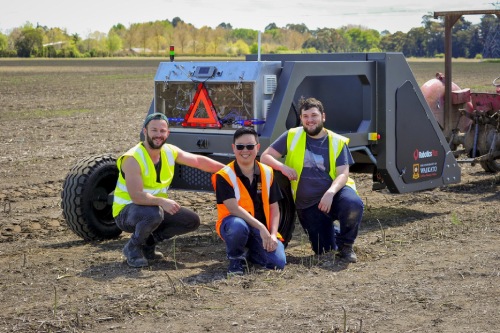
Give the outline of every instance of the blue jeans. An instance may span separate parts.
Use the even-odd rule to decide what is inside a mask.
[[[332,205],[329,213],[327,214],[319,210],[318,205],[314,205],[305,209],[297,209],[297,213],[300,223],[304,230],[308,235],[313,251],[317,254],[321,254],[329,251],[336,250],[345,244],[352,245],[357,237],[362,218],[364,206],[361,199],[352,188],[345,186],[333,197]],[[336,235],[333,222],[338,219],[340,226],[340,232]]]
[[[258,229],[250,226],[241,218],[234,216],[227,216],[222,222],[220,229],[221,236],[225,240],[227,256],[229,260],[240,259],[245,259],[245,248],[248,248],[248,260],[254,263],[270,269],[283,269],[286,263],[286,258],[284,250],[284,246],[279,240],[276,250],[268,252],[263,248],[263,244]]]

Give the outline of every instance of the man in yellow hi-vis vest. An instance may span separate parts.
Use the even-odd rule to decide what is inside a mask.
[[[180,205],[176,202],[168,198],[167,191],[173,179],[175,163],[181,164],[200,169],[207,172],[214,173],[223,168],[223,164],[206,157],[186,152],[175,146],[166,143],[169,134],[168,119],[163,113],[153,113],[146,117],[143,128],[144,140],[119,157],[117,161],[119,176],[114,193],[113,213],[117,226],[124,231],[132,233],[131,237],[123,249],[128,265],[135,267],[143,267],[148,265],[148,260],[160,259],[164,256],[154,247],[157,243],[174,236],[196,230],[200,224],[200,218],[196,213]]]
[[[280,216],[278,202],[282,197],[278,184],[274,179],[273,169],[266,165],[259,163],[256,159],[260,146],[257,133],[253,128],[240,128],[234,133],[232,147],[236,160],[230,163],[221,170],[212,176],[212,182],[216,193],[218,216],[216,231],[225,242],[227,255],[229,261],[228,276],[244,274],[243,264],[247,260],[270,269],[283,269],[286,263],[283,240],[278,231]]]
[[[324,128],[325,117],[324,108],[321,102],[314,98],[300,99],[299,104],[301,127],[293,128],[284,133],[264,151],[260,161],[283,173],[291,182],[291,186],[299,220],[302,226],[307,233],[313,249],[317,255],[332,250],[338,250],[342,259],[348,262],[357,262],[357,257],[353,249],[353,245],[357,236],[363,213],[363,203],[356,191],[354,182],[349,176],[349,165],[354,163],[348,148],[349,139]],[[335,232],[334,220],[339,220],[340,232]],[[281,163],[278,159],[286,155],[285,163]]]

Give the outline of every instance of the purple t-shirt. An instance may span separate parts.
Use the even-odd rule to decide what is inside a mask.
[[[298,185],[295,204],[297,209],[304,209],[319,203],[322,197],[331,185],[333,181],[329,174],[330,169],[329,148],[328,135],[318,139],[311,138],[306,134],[306,150],[304,160],[304,165]],[[336,167],[355,164],[347,145],[345,145],[336,160]],[[284,157],[287,153],[287,138],[288,132],[284,132],[277,140],[271,144],[271,147],[277,151]]]

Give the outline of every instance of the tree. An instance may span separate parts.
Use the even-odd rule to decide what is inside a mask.
[[[127,33],[127,29],[123,24],[119,23],[113,26],[112,27],[108,33],[108,34],[112,32],[119,36],[122,40],[124,40]]]
[[[138,23],[133,23],[135,24],[131,24],[125,35],[124,40],[127,48],[130,49],[134,48],[135,45],[136,47],[139,40],[140,28],[141,25]]]
[[[273,29],[278,29],[277,25],[273,22],[274,23],[270,23],[265,27],[264,31],[275,30]]]
[[[411,56],[416,57],[422,57],[426,56],[426,43],[427,37],[425,29],[426,28],[421,27],[417,28],[411,28],[406,36],[402,51],[407,58]]]
[[[378,31],[371,29],[367,29],[360,27],[353,28],[349,28],[346,32],[348,36],[350,36],[352,43],[352,51],[359,52],[365,52],[370,50],[374,48],[377,48],[380,41],[380,35]]]
[[[191,52],[195,54],[219,54],[225,50],[232,54],[247,54],[246,49],[241,42],[252,52],[258,52],[257,38],[259,30],[247,29],[233,29],[230,23],[221,22],[215,30],[205,25],[199,29],[177,17],[171,21],[165,20],[131,24],[128,29],[121,23],[114,24],[107,34],[89,35],[85,41],[80,41],[78,34],[68,35],[66,30],[37,25],[35,29],[29,21],[21,28],[14,28],[7,38],[7,47],[4,36],[0,47],[23,56],[63,56],[79,56],[79,52],[92,56],[106,56],[114,53],[125,46],[128,50],[138,46],[145,50],[150,47],[158,54],[170,45],[177,45],[181,53]],[[267,25],[261,37],[261,51],[266,52],[295,51],[310,52],[374,52],[387,51],[403,52],[406,56],[431,57],[444,52],[444,18],[434,20],[432,14],[422,16],[422,27],[412,28],[407,34],[399,31],[393,34],[386,30],[381,33],[363,26],[349,25],[338,29],[328,28],[309,30],[305,24],[288,24],[283,28],[279,28],[274,22]],[[480,24],[475,25],[461,18],[454,25],[452,31],[452,48],[454,57],[475,57],[478,53],[486,57],[500,57],[500,25],[495,15],[484,15]],[[42,49],[37,41],[38,36],[42,36]],[[63,42],[62,46],[57,42]],[[45,44],[58,43],[53,45]]]
[[[166,45],[172,45],[174,42],[174,28],[170,22],[169,23],[166,27],[165,35]]]
[[[233,43],[228,45],[228,47],[227,52],[230,54],[240,56],[246,54],[250,54],[250,49],[247,43],[246,42],[240,39]]]
[[[250,44],[257,40],[258,32],[257,30],[238,28],[240,29],[235,29],[231,32],[230,36],[232,40],[241,40],[245,41],[246,44]]]
[[[86,44],[88,55],[93,57],[107,56],[107,44],[106,46],[107,41],[106,34],[98,31],[89,32],[87,39],[83,42]]]
[[[274,43],[280,43],[282,39],[281,40],[283,29],[277,28],[273,28],[275,29],[271,29],[265,30],[265,31],[262,37],[263,41],[263,42]]]
[[[216,27],[219,28],[230,30],[233,29],[231,24],[229,23],[225,23],[223,22],[221,23]]]
[[[434,21],[429,21],[424,28],[425,28],[427,36],[426,46],[426,50],[427,56],[432,57],[437,54],[444,53],[444,27],[443,23],[441,23]]]
[[[483,49],[483,45],[484,45],[481,40],[480,33],[480,29],[478,25],[474,25],[471,29],[471,36],[469,48],[469,53],[470,57],[474,57],[479,54],[480,55],[482,55]]]
[[[8,44],[8,40],[7,36],[0,32],[0,51],[3,51],[7,49]]]
[[[123,42],[119,35],[113,31],[111,31],[108,35],[106,43],[108,51],[112,55],[118,51],[122,49]]]
[[[187,24],[183,22],[179,22],[181,23],[178,23],[174,30],[174,40],[177,45],[180,45],[181,51],[181,53],[185,53],[185,47],[187,46],[191,27]]]
[[[20,36],[15,42],[15,48],[19,57],[28,57],[41,55],[43,51],[43,37],[41,29],[27,28],[22,31]]]
[[[211,44],[213,48],[213,52],[214,54],[218,54],[219,48],[220,46],[226,38],[227,33],[228,35],[228,31],[227,29],[220,26],[218,26],[212,33],[212,39]]]
[[[166,30],[167,25],[170,25],[170,23],[163,21],[156,21],[152,24],[151,28],[151,32],[155,49],[156,54],[159,54],[160,49],[165,49],[166,47],[166,41],[165,37],[167,29]]]
[[[201,52],[204,55],[208,53],[208,49],[210,42],[212,33],[212,29],[211,28],[207,26],[203,26],[203,27],[199,29],[198,39],[200,44]]]
[[[49,28],[51,29],[45,28],[44,36],[45,35],[46,36],[46,40],[48,43],[63,42],[68,41],[70,40],[70,36],[66,33],[66,31],[57,27],[53,28]]]
[[[139,34],[139,38],[143,52],[145,52],[147,47],[147,43],[148,39],[152,36],[152,31],[151,26],[152,28],[152,24],[151,22],[147,22],[140,25]]]
[[[178,17],[174,17],[172,21],[172,25],[174,28],[178,28],[177,27],[180,23],[184,23],[184,21]]]
[[[297,32],[301,34],[306,34],[310,31],[309,30],[306,25],[302,23],[303,24],[287,24],[286,27],[287,30],[292,30]]]
[[[284,33],[284,43],[287,48],[291,50],[300,50],[300,49],[309,36],[309,34],[307,33],[301,33],[295,30],[285,30]]]
[[[452,57],[468,57],[468,52],[470,41],[472,34],[470,27],[471,23],[467,21],[462,16],[454,25],[452,29]]]
[[[192,46],[192,53],[195,54],[197,53],[197,49],[199,30],[194,28],[190,29],[191,42]]]
[[[302,47],[306,49],[313,48],[321,52],[346,52],[349,48],[350,42],[350,36],[346,34],[344,30],[340,29],[323,28],[316,31],[316,37],[312,37],[307,40],[304,43]]]
[[[75,33],[71,35],[71,38],[72,40],[75,45],[78,44],[79,41],[80,43],[81,39],[78,33]]]
[[[494,15],[484,15],[481,19],[480,25],[481,33],[483,37],[484,43],[484,48],[482,54],[484,58],[496,58],[500,57],[500,23],[498,19],[496,19]]]
[[[403,52],[405,45],[407,36],[406,35],[406,34],[400,31],[397,31],[396,33],[383,36],[381,39],[379,46],[382,51],[387,52]]]

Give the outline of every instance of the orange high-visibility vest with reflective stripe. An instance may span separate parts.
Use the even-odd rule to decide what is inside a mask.
[[[255,216],[254,205],[252,198],[244,185],[236,174],[234,166],[235,161],[233,161],[215,174],[212,175],[212,183],[215,191],[216,189],[216,175],[222,176],[233,188],[235,192],[235,197],[239,205],[253,216]],[[263,208],[266,219],[266,226],[269,231],[271,230],[271,223],[269,197],[271,184],[272,184],[274,176],[272,168],[256,161],[261,173],[262,195]],[[216,225],[217,234],[222,238],[220,232],[220,228],[223,219],[230,215],[229,209],[222,203],[221,204],[217,204],[218,218]],[[283,239],[278,232],[277,238],[283,241]]]

